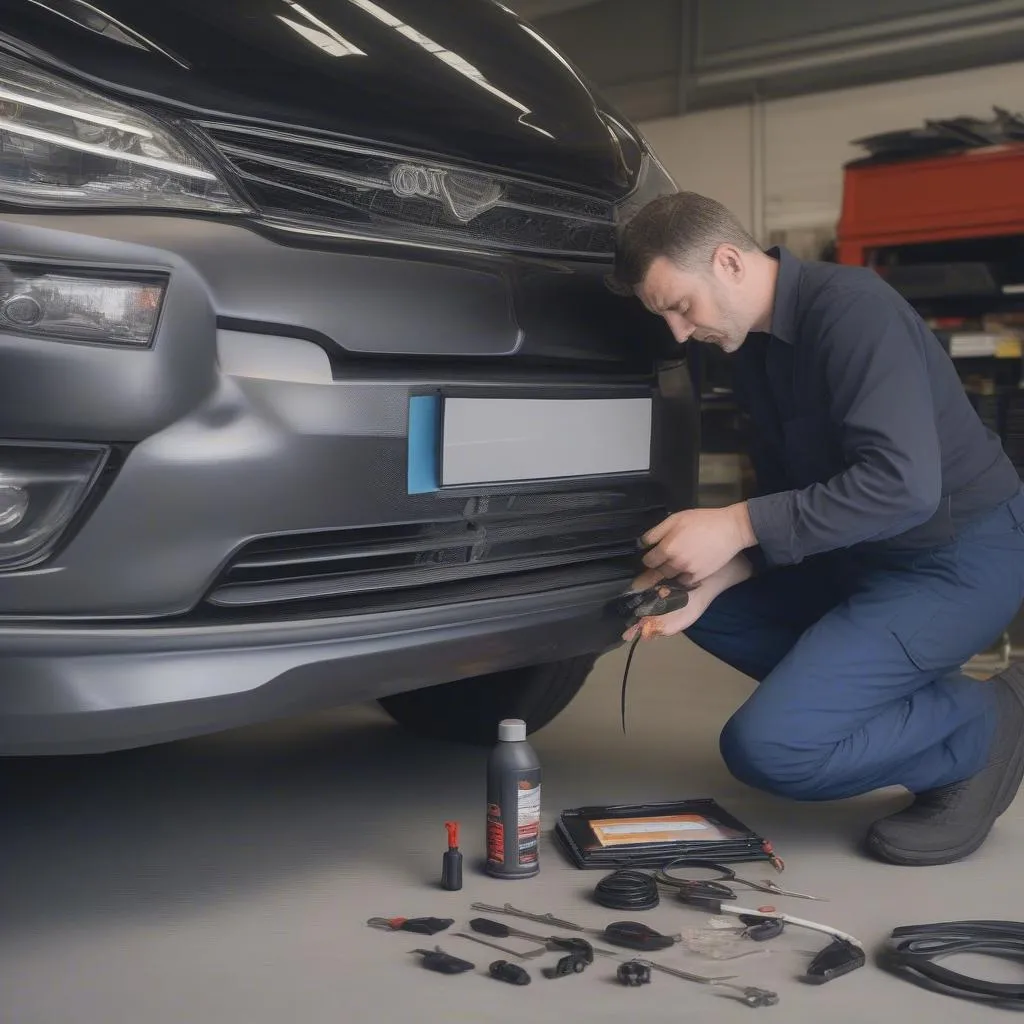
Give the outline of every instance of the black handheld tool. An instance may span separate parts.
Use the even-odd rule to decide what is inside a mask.
[[[479,917],[470,920],[469,925],[472,930],[496,938],[520,937],[534,939],[541,942],[540,938],[513,928],[502,923]]]
[[[602,933],[605,940],[614,945],[638,951],[651,952],[667,949],[676,943],[679,937],[663,935],[643,923],[626,921],[612,923],[607,926]]]
[[[469,921],[470,928],[475,932],[497,938],[520,938],[542,943],[548,950],[569,953],[584,959],[588,965],[593,963],[595,954],[593,946],[585,939],[578,937],[540,936],[513,928],[500,922],[493,921],[486,918],[475,918]]]
[[[450,821],[444,824],[448,833],[448,848],[443,856],[442,875],[442,887],[447,890],[452,891],[462,890],[462,878],[463,856],[459,848],[459,823]]]
[[[445,952],[439,947],[435,947],[435,951],[419,949],[411,951],[423,957],[422,964],[426,969],[439,973],[452,975],[474,970],[475,964],[453,956]]]
[[[454,919],[444,919],[433,917],[426,917],[409,919],[400,917],[390,918],[376,917],[368,920],[367,924],[372,927],[393,931],[405,931],[419,934],[432,935],[445,930],[454,923]]]

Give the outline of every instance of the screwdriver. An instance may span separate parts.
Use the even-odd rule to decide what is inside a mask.
[[[479,933],[498,938],[516,937],[540,943],[549,951],[562,951],[584,956],[588,963],[593,962],[594,954],[617,958],[618,954],[613,951],[593,947],[591,943],[578,937],[541,936],[513,928],[502,923],[483,918],[474,918],[469,923],[471,929]]]
[[[629,921],[616,922],[608,926],[602,931],[595,929],[588,929],[572,922],[556,918],[549,914],[538,915],[519,910],[506,903],[503,907],[494,907],[479,903],[474,903],[472,908],[499,914],[503,913],[550,925],[561,928],[594,934],[615,945],[645,952],[652,952],[666,949],[683,940],[680,933],[672,936],[664,935],[641,923]],[[485,926],[502,928],[507,927],[496,922],[487,921]],[[601,951],[603,955],[618,955],[605,951]]]
[[[592,930],[594,934],[598,935],[613,945],[638,951],[651,952],[667,949],[680,940],[681,936],[666,936],[639,922],[622,921],[611,924],[602,931]],[[591,947],[590,943],[578,938],[546,937],[520,931],[501,923],[482,918],[476,918],[469,923],[473,930],[496,937],[521,937],[544,944],[551,950],[563,950],[569,952],[591,952],[590,961],[594,952],[606,956],[618,958],[619,954],[614,951]]]

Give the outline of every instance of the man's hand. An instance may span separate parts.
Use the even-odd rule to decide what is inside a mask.
[[[653,545],[643,558],[644,565],[662,578],[679,578],[688,583],[700,583],[720,570],[745,549],[757,544],[745,502],[719,509],[694,509],[675,513],[641,538],[645,545]]]
[[[700,585],[690,592],[687,606],[664,615],[645,618],[624,632],[623,639],[629,643],[641,632],[646,639],[661,636],[671,636],[690,628],[704,613],[713,601],[726,590],[753,576],[752,566],[746,557],[740,553],[717,572],[703,581]],[[644,590],[654,585],[662,578],[654,572],[648,570],[635,580],[631,589]]]
[[[658,636],[671,636],[690,628],[704,613],[715,595],[707,588],[707,584],[699,586],[689,593],[688,601],[685,607],[660,616],[647,617],[625,631],[622,636],[625,641],[630,642],[642,631],[646,640]]]

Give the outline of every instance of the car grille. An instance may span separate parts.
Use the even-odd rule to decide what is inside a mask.
[[[445,241],[484,249],[524,251],[541,254],[609,258],[614,251],[614,205],[605,200],[427,161],[413,161],[384,153],[350,148],[309,137],[204,122],[198,125],[241,179],[248,194],[264,216],[293,223],[410,241]]]
[[[665,516],[665,508],[655,503],[635,504],[636,495],[584,493],[519,497],[504,503],[500,510],[442,521],[418,522],[267,537],[248,544],[231,561],[207,597],[208,604],[222,608],[244,609],[283,603],[347,600],[352,608],[378,607],[382,596],[391,608],[466,599],[466,588],[457,584],[474,584],[475,596],[484,596],[478,585],[487,581],[503,583],[497,593],[523,593],[569,583],[618,579],[636,569],[636,538]],[[562,570],[581,570],[575,576]]]

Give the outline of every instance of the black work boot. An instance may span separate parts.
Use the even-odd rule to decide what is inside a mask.
[[[908,808],[875,823],[868,831],[866,845],[868,852],[879,859],[895,864],[920,866],[951,863],[970,855],[982,845],[995,821],[1012,804],[1024,774],[1024,665],[1015,665],[990,680],[997,703],[997,726],[987,763],[977,774],[963,781],[918,794]]]

